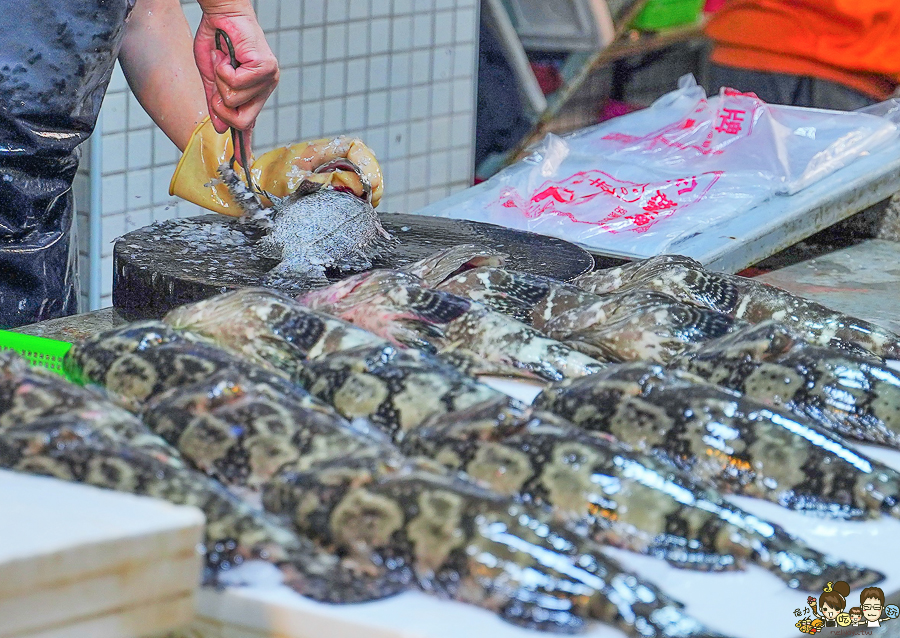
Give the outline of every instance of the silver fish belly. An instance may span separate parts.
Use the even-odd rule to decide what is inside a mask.
[[[900,374],[879,361],[805,343],[783,324],[767,321],[738,331],[727,337],[712,341],[674,360],[672,366],[695,373],[709,381],[736,391],[766,404],[786,408],[845,437],[900,449]]]
[[[756,402],[714,385],[682,380],[651,367],[643,375],[639,364],[632,364],[591,377],[572,380],[548,388],[534,401],[537,408],[551,411],[585,429],[606,432],[629,445],[717,486],[720,490],[765,499],[796,511],[857,521],[885,513],[900,518],[900,474],[852,449],[840,438],[791,413]]]
[[[900,336],[886,329],[866,321],[837,312],[817,303],[792,294],[784,290],[742,277],[704,270],[699,263],[684,257],[664,255],[608,272],[601,271],[584,275],[575,281],[577,285],[594,292],[607,292],[614,286],[646,289],[666,293],[684,301],[720,311],[752,323],[772,319],[785,323],[799,332],[807,341],[827,347],[834,339],[856,344],[884,358],[900,358]]]
[[[287,296],[271,290],[250,288],[227,293],[177,308],[166,315],[164,321],[176,328],[190,331],[208,338],[221,347],[231,350],[259,365],[270,365],[292,376],[300,369],[304,360],[355,347],[387,344],[386,340],[345,321],[306,307]]]
[[[742,569],[747,562],[759,564],[793,587],[819,592],[828,580],[840,579],[863,588],[881,579],[883,575],[826,557],[786,533],[782,528],[736,508],[709,487],[649,456],[634,451],[606,436],[584,432],[561,418],[538,412],[515,423],[498,424],[491,411],[478,407],[433,420],[409,433],[400,447],[409,455],[425,455],[452,469],[461,470],[501,494],[517,496],[527,503],[552,507],[556,518],[576,525],[593,540],[661,558],[680,568],[708,570]]]
[[[249,193],[234,171],[224,164],[219,170],[221,177],[242,209],[246,218],[267,228],[268,234],[260,241],[259,248],[262,255],[282,261],[267,275],[267,285],[289,290],[299,290],[326,283],[325,267],[351,272],[370,269],[372,259],[393,246],[393,238],[383,227],[371,203],[354,195],[305,180],[292,194],[280,199],[274,198],[273,209],[264,209],[253,194]]]
[[[596,620],[617,626],[631,636],[711,636],[698,623],[685,616],[674,603],[602,555],[598,547],[553,524],[544,514],[462,480],[430,471],[428,465],[412,464],[386,471],[373,460],[352,464],[346,463],[312,472],[286,474],[269,484],[263,499],[267,509],[292,518],[299,529],[327,548],[353,553],[361,563],[405,565],[421,589],[487,608],[512,623],[536,629],[565,633],[583,630],[589,621]]]
[[[462,374],[456,368],[420,351],[402,351],[389,346],[350,350],[322,357],[307,364],[301,380],[313,395],[331,404],[346,418],[365,418],[397,441],[402,440],[406,433],[434,416],[453,412],[488,401],[500,401],[511,410],[522,410],[522,405],[490,387]]]

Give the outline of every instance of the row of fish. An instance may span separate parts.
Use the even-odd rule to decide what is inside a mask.
[[[616,536],[620,545],[662,555],[662,550],[649,548],[646,536],[683,548],[676,553],[689,558],[672,562],[706,564],[708,569],[734,567],[741,563],[739,556],[687,526],[680,536],[656,521],[643,525],[629,525],[631,536],[619,524],[616,532],[597,531],[622,519],[623,501],[617,508],[594,508],[599,501],[616,502],[610,495],[576,492],[564,500],[557,489],[557,499],[536,499],[523,487],[543,477],[556,476],[556,485],[582,485],[596,473],[584,470],[579,462],[565,463],[566,455],[539,453],[541,446],[528,441],[535,423],[549,422],[561,447],[578,432],[550,414],[530,414],[518,403],[427,354],[413,350],[397,350],[384,343],[318,355],[305,363],[300,379],[312,393],[330,403],[348,418],[365,418],[393,438],[408,455],[423,453],[489,484],[496,490],[563,509],[563,503],[577,502],[579,507],[568,507],[566,516],[589,522],[606,543]],[[197,330],[200,323],[189,318],[196,313],[208,336],[216,336],[223,345],[241,349],[250,342],[232,329],[226,335],[209,317],[220,316],[228,326],[251,325],[256,339],[265,328],[249,319],[263,306],[277,305],[279,321],[263,339],[270,343],[284,337],[284,317],[294,315],[293,324],[307,324],[318,314],[274,294],[261,291],[243,291],[211,299],[176,311],[179,323]],[[606,466],[610,494],[623,482],[634,483],[634,479],[622,473],[642,466],[650,477],[647,490],[656,490],[657,511],[671,511],[714,498],[721,525],[727,530],[726,520],[752,519],[691,479],[684,467],[674,469],[645,454],[635,453],[625,469]],[[537,401],[561,414],[567,405],[584,405],[569,417],[581,422],[598,401],[587,393],[557,405],[552,399],[572,384],[601,388],[605,384],[625,388],[617,394],[607,392],[610,410],[642,393],[652,376],[659,385],[668,380],[660,366],[616,367],[547,389]],[[474,463],[460,461],[456,456],[434,453],[433,443],[423,447],[424,432],[440,432],[449,439],[444,444],[453,445],[452,437],[465,435]],[[608,438],[580,437],[594,459],[624,454]],[[767,458],[768,450],[758,452],[768,463],[766,472],[757,472],[758,484],[777,484],[785,493],[785,479],[777,473],[780,459]],[[531,445],[536,457],[532,460],[511,452],[499,453],[507,433],[511,439],[510,445]],[[739,541],[748,546],[769,543],[766,554],[774,556],[780,531],[756,539]],[[688,375],[680,375],[719,398],[720,391],[728,401],[741,399]],[[666,490],[680,483],[679,494],[692,494],[693,504],[677,504]],[[803,569],[775,570],[787,581],[796,580]],[[334,322],[332,330],[344,336],[355,328]],[[845,505],[842,495],[829,501],[835,511]],[[697,428],[712,427],[712,417],[696,421]],[[238,299],[243,298],[247,321],[242,321]],[[748,493],[719,481],[726,491]],[[787,427],[780,427],[781,437],[794,436]],[[655,426],[661,430],[669,422],[659,418]],[[818,458],[826,470],[832,458]],[[477,435],[479,428],[492,435],[486,439]],[[328,340],[327,332],[315,331],[321,340]],[[690,434],[702,442],[703,434],[698,430]],[[755,429],[770,426],[775,416],[771,418]],[[795,545],[796,556],[806,551]],[[801,577],[794,585],[807,586]],[[693,516],[702,520],[705,516],[694,511]],[[733,532],[721,538],[741,537]],[[215,312],[219,305],[230,312]],[[436,427],[441,419],[449,427]],[[765,563],[766,557],[757,556],[758,562]],[[753,430],[754,422],[743,429]],[[553,438],[544,432],[544,441]],[[765,529],[776,529],[764,522]]]
[[[872,324],[840,314],[775,288],[732,275],[712,274],[686,258],[665,256],[626,266],[584,275],[571,284],[504,269],[496,264],[471,268],[442,279],[438,276],[430,281],[439,290],[463,296],[519,319],[582,352],[606,361],[654,361],[699,375],[709,381],[775,407],[785,408],[845,437],[900,449],[900,374],[885,364],[881,356],[895,356],[900,337]],[[461,247],[445,258],[465,267],[466,255],[483,249]]]
[[[594,542],[556,522],[547,511],[493,492],[428,460],[406,459],[361,421],[350,423],[316,409],[318,402],[280,374],[242,362],[229,361],[229,353],[195,339],[173,339],[174,329],[151,323],[134,325],[87,341],[77,348],[67,364],[142,403],[147,425],[171,442],[194,467],[241,490],[256,489],[268,512],[283,515],[303,537],[368,572],[381,586],[414,583],[424,590],[479,604],[512,621],[532,627],[568,632],[580,629],[591,619],[617,624],[634,633],[637,625],[646,636],[712,636],[655,588],[621,569]],[[463,378],[456,369],[441,363],[440,371]],[[429,355],[403,353],[411,362]],[[334,585],[334,597],[340,598],[340,582]],[[465,386],[459,396],[479,389]],[[250,291],[257,299],[266,293]]]
[[[131,458],[162,457],[186,476],[171,492],[214,490],[247,515],[242,521],[208,507],[210,546],[244,557],[270,558],[300,592],[325,601],[348,602],[389,595],[409,585],[483,606],[518,624],[556,631],[577,631],[592,619],[616,624],[635,636],[713,635],[682,614],[678,605],[604,556],[600,545],[625,547],[692,569],[725,570],[755,562],[794,586],[814,590],[836,574],[856,587],[876,583],[882,575],[823,556],[774,525],[735,508],[720,493],[755,496],[804,512],[849,519],[898,514],[898,475],[807,420],[817,397],[836,397],[828,388],[853,376],[836,367],[852,362],[851,374],[868,374],[853,413],[870,419],[861,425],[833,415],[831,427],[849,434],[883,424],[881,442],[889,442],[892,382],[879,358],[850,346],[841,351],[811,344],[794,329],[772,322],[754,326],[737,316],[640,288],[634,272],[612,294],[504,270],[495,252],[463,246],[400,270],[364,273],[301,297],[302,304],[267,290],[242,290],[175,310],[161,323],[137,324],[89,340],[73,350],[65,365],[73,375],[105,386],[119,402],[144,416],[115,441],[89,447],[106,464],[132,466]],[[82,481],[91,477],[63,472],[69,450],[56,438],[52,448],[29,445],[32,457],[24,466],[8,432],[0,428],[0,464]],[[474,372],[525,375],[553,381],[530,409],[470,377]],[[767,397],[781,372],[827,355],[837,357],[808,376]],[[137,490],[143,481],[95,471],[95,484]],[[267,547],[264,522],[278,529],[290,550],[287,557]],[[613,363],[637,359],[661,360],[670,366]],[[90,422],[91,437],[113,429]]]

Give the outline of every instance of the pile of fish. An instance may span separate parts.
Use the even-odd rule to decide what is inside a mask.
[[[65,360],[66,373],[86,388],[38,371],[10,355],[0,360],[0,466],[196,505],[207,514],[206,579],[251,559],[276,564],[288,586],[316,600],[341,604],[381,598],[411,588],[481,606],[518,625],[569,634],[601,621],[636,637],[718,636],[685,614],[680,604],[607,556],[605,545],[658,558],[678,568],[715,572],[760,566],[792,588],[819,592],[831,580],[863,588],[884,579],[879,572],[822,554],[775,524],[737,508],[725,494],[763,499],[808,515],[848,520],[900,515],[900,474],[858,451],[846,438],[896,447],[900,441],[900,379],[882,359],[900,349],[898,336],[743,279],[708,273],[692,260],[670,256],[584,276],[571,283],[505,270],[503,254],[478,246],[459,246],[402,269],[364,272],[295,299],[262,288],[235,291],[176,309],[159,322],[138,322],[88,339],[74,347]],[[532,406],[512,398],[480,380],[484,374],[530,378],[545,385]]]

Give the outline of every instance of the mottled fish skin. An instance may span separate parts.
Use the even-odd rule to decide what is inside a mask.
[[[792,294],[782,289],[739,276],[706,271],[697,262],[676,256],[662,256],[647,260],[627,272],[614,275],[601,271],[581,276],[574,283],[593,292],[604,292],[617,283],[622,287],[647,289],[669,294],[683,301],[723,312],[752,323],[773,319],[786,324],[796,330],[807,340],[817,345],[828,346],[834,339],[855,344],[885,358],[900,359],[900,336],[875,324],[837,312],[825,306]]]
[[[819,592],[829,580],[842,579],[858,589],[882,580],[882,574],[843,563],[821,554],[773,524],[735,507],[713,490],[668,465],[623,446],[607,435],[589,434],[553,414],[536,412],[529,419],[498,423],[493,408],[480,406],[434,419],[409,433],[400,447],[410,456],[425,455],[454,470],[461,470],[500,494],[515,496],[534,505],[552,507],[556,518],[578,526],[594,541],[665,559],[676,567],[715,571],[741,569],[749,562],[763,566],[793,588]]]
[[[151,429],[177,448],[195,468],[233,488],[257,490],[285,464],[304,471],[317,463],[333,461],[352,455],[372,454],[385,458],[399,454],[381,433],[365,426],[355,427],[327,405],[311,397],[284,394],[279,383],[273,384],[260,376],[233,370],[224,370],[203,381],[168,391],[149,404],[145,411],[144,420]]]
[[[506,369],[510,375],[536,377],[547,380],[557,380],[594,373],[602,368],[604,364],[545,336],[533,328],[467,299],[429,288],[414,282],[409,274],[393,276],[383,270],[354,276],[352,284],[341,282],[338,286],[308,293],[300,300],[312,307],[336,314],[379,335],[395,340],[398,329],[409,330],[433,345],[435,349],[464,350]]]
[[[166,324],[158,322],[145,322],[107,331],[73,346],[64,361],[64,367],[72,376],[84,383],[98,384],[117,395],[129,399],[139,407],[167,390],[204,380],[221,370],[232,369],[263,375],[268,379],[281,376],[280,382],[272,379],[270,383],[280,383],[284,392],[305,394],[302,388],[290,382],[285,374],[273,369],[262,369],[229,352],[185,331],[176,331]],[[172,333],[164,340],[153,339],[160,331],[160,327]]]
[[[727,337],[712,341],[674,360],[671,365],[698,375],[711,382],[739,392],[748,397],[769,405],[785,408],[845,437],[900,449],[900,374],[875,360],[805,343],[783,324],[767,321],[738,331]]]
[[[602,297],[591,304],[570,309],[554,317],[542,329],[547,336],[561,341],[586,354],[611,361],[649,361],[666,363],[676,356],[691,350],[697,344],[726,335],[745,324],[724,313],[683,303],[661,293],[636,291]]]
[[[795,511],[855,521],[879,516],[880,512],[900,518],[900,474],[852,449],[841,438],[791,413],[743,397],[734,392],[709,384],[688,381],[674,373],[670,380],[661,379],[657,369],[651,368],[643,381],[634,381],[641,364],[634,364],[597,376],[567,381],[548,388],[535,401],[536,408],[553,412],[588,430],[609,433],[626,444],[692,474],[697,479],[713,483],[719,490],[768,500]]]
[[[386,471],[371,458],[352,465],[346,463],[308,473],[286,473],[267,487],[263,501],[268,510],[291,517],[299,529],[328,549],[350,552],[363,564],[406,566],[422,590],[491,609],[507,621],[530,628],[571,634],[583,630],[591,619],[618,626],[630,636],[711,636],[695,621],[685,616],[678,606],[603,555],[595,545],[555,525],[546,514],[462,480],[430,471],[429,465],[411,464]]]
[[[362,573],[323,551],[272,516],[243,502],[218,483],[198,473],[126,445],[115,444],[96,435],[90,422],[76,424],[66,420],[59,422],[45,420],[8,429],[0,436],[0,468],[56,478],[134,494],[160,498],[175,504],[195,506],[202,510],[206,518],[205,535],[205,582],[214,584],[219,573],[248,560],[265,560],[279,567],[287,584],[303,595],[325,602],[340,603],[362,602],[395,594],[405,588],[406,583],[388,570],[368,574]]]
[[[312,394],[333,405],[341,415],[349,419],[364,418],[399,442],[407,432],[434,416],[464,409],[486,401],[500,401],[511,410],[521,410],[524,406],[500,392],[461,373],[455,368],[430,355],[414,350],[400,350],[388,346],[361,348],[333,354],[308,363],[300,380]]]
[[[226,348],[259,365],[270,365],[293,376],[302,368],[303,361],[331,353],[362,346],[374,346],[386,344],[386,340],[343,320],[308,308],[287,296],[272,290],[257,288],[248,288],[227,293],[174,309],[163,320],[177,329],[185,329],[208,338],[221,347]]]
[[[481,267],[466,271],[443,281],[435,287],[439,290],[467,298],[540,329],[554,317],[567,310],[598,301],[600,297],[572,285],[551,278],[494,267]]]
[[[282,261],[267,275],[267,285],[293,291],[326,284],[325,268],[330,267],[349,272],[370,269],[372,259],[392,248],[395,242],[391,235],[383,228],[376,212],[370,203],[353,195],[304,180],[292,194],[274,201],[273,209],[262,209],[254,198],[246,198],[247,190],[233,169],[224,164],[218,169],[223,181],[248,218],[255,220],[268,219],[264,225],[269,232],[260,242],[259,249],[262,254]]]
[[[458,274],[475,268],[502,266],[510,255],[484,246],[472,244],[460,244],[444,250],[438,251],[428,257],[403,267],[402,270],[422,279],[428,287],[435,287],[442,282]]]
[[[64,421],[76,424],[89,422],[96,436],[102,436],[106,442],[126,444],[177,465],[181,463],[178,453],[165,441],[151,432],[136,415],[114,404],[96,389],[83,387],[68,382],[61,376],[31,365],[22,358],[6,353],[0,353],[0,434],[9,429],[23,424],[49,421],[60,422]]]

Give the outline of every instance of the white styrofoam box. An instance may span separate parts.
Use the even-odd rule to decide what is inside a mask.
[[[200,558],[195,548],[202,535],[203,517],[199,510],[43,477],[0,471],[0,539],[0,637],[21,636],[48,638],[122,638],[171,629],[189,621],[193,614],[193,593],[199,578]]]

